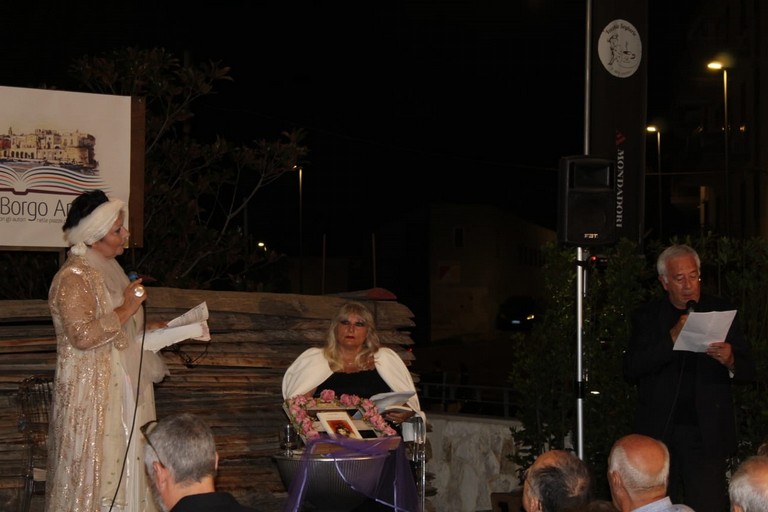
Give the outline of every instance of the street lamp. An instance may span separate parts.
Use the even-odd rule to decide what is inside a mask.
[[[651,125],[646,127],[647,132],[656,134],[657,150],[657,166],[658,186],[658,217],[659,239],[662,239],[663,224],[662,221],[662,187],[661,164],[661,131],[657,126]]]
[[[303,295],[303,185],[303,168],[300,166],[294,166],[294,168],[298,170],[299,202],[299,293]]]
[[[724,112],[723,130],[724,136],[724,164],[725,186],[725,206],[724,211],[725,223],[725,232],[729,233],[730,220],[729,213],[730,192],[729,189],[729,144],[728,140],[729,136],[728,97],[728,87],[727,70],[723,62],[717,61],[707,63],[707,67],[712,70],[722,70],[723,78],[723,90]]]

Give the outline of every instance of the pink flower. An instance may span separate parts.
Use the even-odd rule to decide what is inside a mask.
[[[331,402],[336,399],[335,398],[335,393],[333,390],[328,389],[324,390],[320,393],[320,399],[325,402]]]
[[[360,404],[361,400],[357,395],[342,394],[340,398],[340,402],[343,406],[348,407],[356,407]]]

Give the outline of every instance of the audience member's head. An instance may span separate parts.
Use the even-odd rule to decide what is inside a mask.
[[[214,483],[218,462],[218,455],[216,450],[214,437],[209,427],[197,416],[187,413],[165,417],[157,422],[146,425],[142,430],[147,441],[144,451],[144,460],[146,469],[151,480],[156,499],[163,510],[170,510],[181,498],[191,495],[214,492]]]
[[[752,456],[741,464],[731,478],[729,486],[729,493],[732,512],[768,512],[768,456]]]
[[[621,438],[615,442],[610,452],[608,460],[608,480],[614,505],[623,512],[629,511],[658,500],[666,496],[670,461],[668,449],[664,443],[650,437],[638,434],[631,434]]]
[[[561,512],[579,509],[586,506],[591,501],[591,479],[587,465],[572,452],[563,450],[551,450],[540,455],[527,470],[523,488],[523,496],[522,501],[524,509],[528,512]]]
[[[757,451],[757,455],[766,456],[768,456],[768,439],[767,439],[758,447]]]

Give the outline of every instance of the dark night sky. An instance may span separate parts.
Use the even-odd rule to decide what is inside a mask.
[[[367,240],[383,219],[435,200],[496,203],[550,227],[556,227],[557,167],[559,157],[583,152],[584,19],[585,0],[493,0],[484,2],[446,1],[283,2],[220,2],[180,9],[161,2],[100,2],[27,7],[18,2],[4,8],[6,50],[0,72],[1,85],[33,87],[51,83],[66,89],[66,68],[74,57],[106,51],[122,46],[163,46],[179,56],[187,49],[194,60],[214,59],[232,67],[233,83],[221,85],[216,96],[203,99],[197,114],[210,135],[216,133],[243,142],[262,137],[276,138],[281,131],[301,126],[308,130],[309,160],[304,167],[304,226],[309,238],[318,233]],[[293,252],[298,220],[298,183],[292,175],[262,190],[252,211],[252,230]],[[664,24],[664,38],[675,38],[679,31],[668,29],[674,18],[662,15],[651,10],[651,27]],[[649,108],[654,109],[654,47],[651,39]]]

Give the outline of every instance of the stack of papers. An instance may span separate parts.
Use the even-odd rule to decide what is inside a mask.
[[[156,352],[166,347],[186,339],[192,339],[206,341],[210,340],[210,333],[207,321],[209,314],[206,301],[198,305],[181,315],[168,322],[167,326],[163,328],[141,333],[137,336],[140,343],[143,336],[144,345],[144,349]]]

